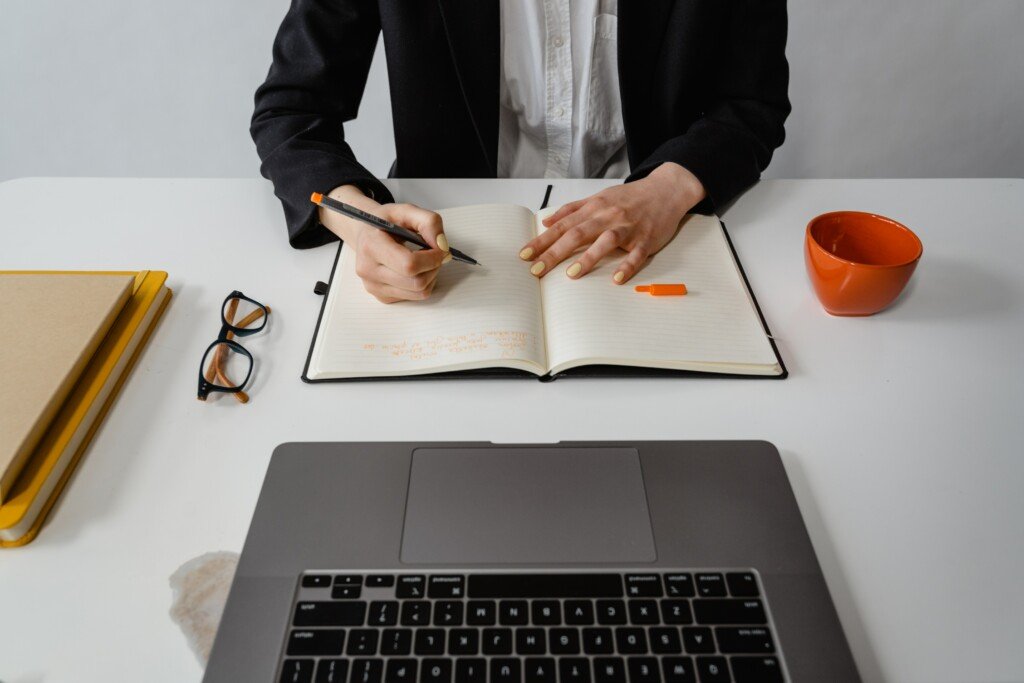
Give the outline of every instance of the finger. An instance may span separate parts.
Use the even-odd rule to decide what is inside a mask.
[[[613,275],[613,281],[617,284],[622,284],[628,281],[645,266],[650,256],[650,252],[646,245],[638,245],[631,250],[625,259],[621,262]]]
[[[436,280],[440,269],[435,269],[431,271],[426,271],[410,277],[396,273],[384,265],[378,264],[364,278],[373,281],[399,289],[414,292],[420,292],[425,291],[432,287]]]
[[[449,254],[439,249],[410,249],[401,244],[386,233],[374,230],[374,234],[366,236],[366,248],[372,261],[383,265],[400,275],[411,277],[440,267]]]
[[[430,246],[445,252],[451,251],[443,231],[443,223],[440,215],[412,204],[395,204],[389,206],[387,213],[390,220],[419,233]]]
[[[618,249],[624,242],[626,238],[625,231],[620,228],[613,228],[602,232],[589,248],[578,257],[566,270],[567,276],[574,279],[584,276],[600,263],[602,259]]]
[[[537,258],[556,242],[571,226],[566,229],[566,222],[562,221],[553,227],[549,228],[527,243],[519,254],[520,258],[524,260],[532,260]],[[579,221],[585,219],[591,212],[590,207],[582,207],[574,212],[569,218],[579,217]]]
[[[423,291],[412,291],[394,287],[377,281],[364,281],[364,286],[369,293],[384,303],[393,303],[399,301],[419,301],[427,299],[433,290],[432,286]]]
[[[545,226],[549,227],[574,212],[585,204],[586,200],[577,200],[564,205],[542,221]]]
[[[535,276],[542,277],[560,263],[571,256],[579,250],[592,242],[600,233],[603,227],[595,222],[591,222],[574,227],[566,232],[550,247],[541,254],[536,260],[530,271]]]

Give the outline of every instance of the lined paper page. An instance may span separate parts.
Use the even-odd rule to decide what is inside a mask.
[[[309,377],[313,379],[411,375],[442,371],[494,367],[511,367],[541,374],[545,371],[544,338],[537,282],[516,254],[533,235],[533,213],[527,208],[509,205],[481,205],[440,210],[448,240],[453,246],[479,260],[481,267],[452,261],[442,267],[434,291],[427,301],[382,304],[367,292],[355,272],[355,259],[353,251],[343,248],[310,364]]]
[[[561,269],[541,281],[549,360],[552,373],[580,365],[611,364],[749,374],[781,374],[776,357],[737,268],[717,217],[689,216],[676,237],[627,285],[618,286],[611,282],[613,270],[625,254],[620,252],[602,262],[597,269],[579,280],[567,279]],[[632,291],[635,284],[686,283],[689,293],[681,297],[654,297]]]

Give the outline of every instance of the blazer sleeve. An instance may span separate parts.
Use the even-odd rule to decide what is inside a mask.
[[[273,59],[266,81],[257,89],[250,131],[260,157],[262,175],[273,182],[275,194],[282,201],[291,245],[297,248],[315,247],[336,239],[317,219],[316,207],[308,200],[313,191],[326,192],[342,184],[354,184],[383,204],[394,200],[387,188],[357,161],[344,136],[344,123],[355,118],[381,28],[377,0],[293,0],[280,27],[273,46]]]
[[[683,134],[665,141],[631,173],[626,182],[644,177],[663,162],[675,162],[691,171],[704,184],[708,198],[697,210],[716,211],[757,181],[785,137],[784,124],[791,110],[788,94],[789,68],[785,53],[788,25],[786,0],[730,0],[725,11],[726,23],[719,34],[723,41],[713,49],[719,51],[709,63],[715,65],[709,80],[711,91],[702,116]]]

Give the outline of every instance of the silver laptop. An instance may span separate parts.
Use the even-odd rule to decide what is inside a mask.
[[[776,448],[767,442],[581,442],[540,445],[497,445],[486,443],[291,443],[278,446],[273,455],[205,675],[206,683],[270,682],[305,683],[569,683],[847,682],[860,680]]]

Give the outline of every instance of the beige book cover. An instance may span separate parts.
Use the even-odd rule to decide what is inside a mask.
[[[0,272],[0,502],[4,501],[19,473],[131,294],[135,273],[37,272]]]

